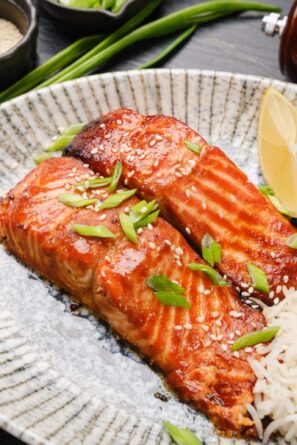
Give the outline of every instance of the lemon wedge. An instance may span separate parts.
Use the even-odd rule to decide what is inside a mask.
[[[291,216],[297,216],[297,111],[289,101],[280,93],[273,88],[269,88],[265,93],[261,105],[258,132],[258,142],[260,162],[263,175],[265,180],[281,203]]]

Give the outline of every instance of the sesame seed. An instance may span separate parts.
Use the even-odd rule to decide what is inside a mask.
[[[173,328],[178,331],[181,330],[182,330],[182,326],[178,325],[177,325]]]
[[[176,263],[180,268],[182,266],[182,262],[179,260],[177,260]]]
[[[250,287],[249,287],[248,291],[251,295],[254,291],[254,288],[252,286]]]
[[[118,152],[117,149],[118,148],[112,148],[112,150],[111,150],[113,154],[116,154]]]
[[[77,167],[73,167],[75,168],[72,168],[72,172],[76,173],[77,171]]]
[[[250,296],[249,292],[246,292],[244,291],[240,294],[244,297],[249,297]]]
[[[254,350],[250,347],[247,347],[243,350],[245,350],[245,352],[249,353],[253,351]]]
[[[71,185],[68,183],[65,184],[65,189],[68,190],[72,189],[71,188]]]
[[[97,154],[98,152],[98,148],[95,148],[91,150],[91,154]]]
[[[271,254],[270,254],[272,258],[275,258],[276,256],[275,252],[271,252]]]
[[[130,211],[129,207],[125,207],[124,210],[125,213],[129,213],[129,209]]]
[[[278,285],[276,289],[276,293],[279,294],[282,290],[282,286],[280,285]]]
[[[189,330],[192,329],[192,324],[188,323],[187,322],[184,326],[184,328]]]
[[[105,220],[107,216],[105,215],[107,214],[104,214],[100,216],[99,219],[101,221]]]
[[[278,304],[280,300],[279,297],[276,297],[273,301],[276,306]]]
[[[246,289],[250,286],[249,285],[243,282],[239,284],[242,286],[241,287],[245,289]]]
[[[171,246],[171,244],[172,244],[170,240],[165,239],[164,242],[166,245]]]
[[[220,320],[216,320],[215,323],[217,326],[221,327],[222,325],[222,321]]]
[[[191,232],[191,231],[189,227],[186,227],[185,229],[186,233],[188,233],[190,236]]]
[[[205,210],[206,210],[207,206],[205,202],[202,202],[202,209]]]
[[[195,186],[191,186],[192,191],[197,191],[197,188]]]
[[[213,317],[211,318],[216,318],[221,314],[217,311],[213,312],[212,312],[211,316]]]
[[[217,340],[217,337],[213,334],[211,334],[210,337],[212,340]]]
[[[196,320],[198,323],[202,323],[204,321],[204,317],[202,316],[198,316],[196,319]]]
[[[239,358],[240,356],[238,351],[234,351],[233,354],[234,357]]]
[[[159,163],[159,162],[157,159],[154,163],[154,167],[158,167]]]
[[[105,129],[106,127],[105,123],[101,123],[100,126],[100,128]]]
[[[152,224],[150,222],[147,226],[148,229],[152,231],[154,228]]]
[[[269,294],[269,298],[272,299],[274,298],[275,292],[274,291],[270,291]]]
[[[145,158],[145,154],[141,154],[143,155],[139,156],[139,159],[142,160]]]
[[[133,170],[129,172],[127,176],[129,177],[127,178],[131,178],[134,174],[136,172]]]
[[[222,344],[221,347],[223,351],[227,351],[228,347],[224,344]]]
[[[201,328],[206,332],[210,331],[209,330],[209,327],[206,325],[201,325]]]
[[[182,248],[181,247],[177,247],[175,250],[176,254],[178,255],[182,255],[184,253]]]
[[[204,293],[204,287],[205,286],[201,285],[198,287],[198,291],[202,293],[203,291]]]
[[[223,334],[221,334],[217,336],[217,340],[220,341],[223,339]]]
[[[155,138],[157,141],[162,141],[163,139],[161,135],[157,134],[156,133]]]
[[[190,190],[188,189],[187,188],[186,193],[187,198],[190,198]]]
[[[104,151],[104,145],[100,144],[99,146],[99,150],[102,151]]]
[[[289,279],[289,278],[286,274],[283,278],[284,283],[288,283]]]
[[[236,335],[241,336],[241,331],[237,330],[235,332]]]
[[[235,335],[234,333],[230,333],[229,336],[230,339],[234,339]]]
[[[228,340],[227,343],[231,345],[234,344],[234,340]]]
[[[180,177],[182,177],[182,174],[178,172],[175,172],[175,176]]]
[[[241,289],[238,287],[235,288],[237,292],[241,292]]]
[[[107,133],[104,135],[105,139],[110,139],[111,137],[111,133]]]
[[[67,176],[71,177],[75,177],[75,173],[69,173],[69,175]]]
[[[208,295],[212,292],[209,290],[205,290],[204,293],[204,295]]]
[[[140,234],[144,231],[143,230],[142,228],[138,228],[137,231],[138,234]]]
[[[116,121],[117,125],[122,125],[123,123],[124,122],[120,119],[117,119]]]
[[[145,213],[147,212],[148,208],[145,206],[141,208],[140,212],[144,214]]]
[[[155,243],[153,242],[149,242],[148,245],[151,249],[155,249],[156,247]]]
[[[124,185],[128,185],[128,180],[127,177],[124,181]]]
[[[243,317],[243,313],[235,311],[231,311],[229,312],[230,316],[232,316],[234,318],[239,318]]]

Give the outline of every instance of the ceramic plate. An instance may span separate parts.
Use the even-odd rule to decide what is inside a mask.
[[[161,421],[165,420],[192,428],[207,445],[214,445],[235,442],[218,437],[205,417],[181,402],[165,387],[161,376],[124,343],[103,323],[84,307],[77,307],[70,298],[29,270],[0,247],[0,426],[29,444],[74,445],[163,445],[171,443],[168,437],[162,430]],[[297,86],[262,78],[205,71],[161,70],[124,72],[92,76],[38,91],[9,102],[0,107],[0,187],[2,192],[7,191],[33,167],[32,153],[48,145],[53,137],[71,123],[88,121],[119,107],[130,107],[142,113],[172,115],[184,121],[197,130],[210,142],[223,148],[255,183],[261,182],[257,156],[256,133],[260,99],[267,86],[273,85],[297,105]]]

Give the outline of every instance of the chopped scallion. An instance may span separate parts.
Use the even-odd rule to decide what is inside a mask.
[[[64,193],[60,195],[57,197],[58,201],[70,207],[72,207],[79,208],[88,206],[94,204],[99,200],[95,199],[85,199],[83,198],[79,195],[75,193]]]
[[[177,445],[202,445],[202,443],[192,431],[188,429],[185,429],[179,428],[167,422],[163,422],[163,425],[173,440]]]
[[[297,249],[297,233],[294,234],[290,236],[286,239],[286,245],[291,248],[293,249]]]
[[[158,216],[160,211],[158,210],[152,213],[151,213],[140,220],[134,223],[134,225],[135,229],[142,228],[147,226],[152,223],[156,220]]]
[[[200,271],[204,272],[213,283],[214,284],[218,286],[223,287],[227,286],[227,283],[219,273],[208,265],[194,263],[190,263],[186,266],[190,269],[196,271]]]
[[[252,286],[256,289],[263,292],[268,293],[269,291],[269,286],[267,278],[264,271],[255,265],[251,263],[250,262],[247,266],[249,274],[252,280]]]
[[[85,124],[83,123],[76,123],[78,124],[73,124],[71,125],[59,136],[57,138],[53,143],[44,150],[46,152],[51,152],[63,150],[74,138],[77,134],[81,131]]]
[[[136,244],[137,244],[138,240],[137,236],[132,219],[131,220],[130,216],[122,212],[121,212],[119,217],[121,226],[127,238],[132,242]]]
[[[89,189],[104,187],[110,184],[111,180],[112,179],[108,177],[106,178],[97,178],[79,182],[75,184],[75,188],[82,187],[87,189],[91,188]]]
[[[159,301],[163,304],[171,306],[181,307],[189,309],[191,308],[191,304],[180,294],[167,291],[157,291],[159,292],[155,292],[155,294]]]
[[[286,216],[291,216],[287,209],[285,209],[279,200],[274,194],[273,190],[270,187],[266,186],[259,186],[258,188],[261,193],[267,197],[273,205],[280,213],[285,215]]]
[[[158,298],[160,302],[166,305],[181,307],[189,309],[191,308],[191,304],[184,298],[185,289],[181,286],[173,282],[163,275],[154,275],[149,278],[146,283],[155,293],[156,297]]]
[[[191,141],[185,140],[184,143],[187,148],[197,154],[199,154],[201,149],[199,145]]]
[[[214,267],[215,263],[221,264],[221,247],[212,237],[212,236],[207,233],[206,233],[202,239],[201,244],[202,255],[203,259],[209,263],[211,267]]]
[[[232,346],[232,351],[236,351],[246,347],[252,346],[261,343],[265,343],[271,341],[276,335],[279,331],[280,327],[276,326],[272,326],[263,330],[250,333],[239,338]]]
[[[131,197],[135,194],[137,190],[135,189],[131,189],[133,190],[124,191],[116,193],[107,198],[100,206],[101,209],[115,208]]]
[[[33,154],[33,159],[36,164],[40,164],[46,160],[51,158],[54,156],[49,153],[41,152],[42,153],[37,153]]]
[[[104,225],[92,226],[77,224],[73,224],[72,227],[75,232],[81,235],[86,236],[96,237],[105,238],[113,238],[116,236],[111,232],[110,232],[108,228]]]
[[[122,166],[121,162],[117,162],[117,163],[112,174],[110,183],[109,188],[109,192],[111,193],[115,191],[116,189],[122,173]]]

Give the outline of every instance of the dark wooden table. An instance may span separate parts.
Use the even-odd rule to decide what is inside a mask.
[[[161,66],[173,68],[192,68],[228,71],[265,76],[283,80],[278,64],[278,51],[279,41],[278,37],[272,38],[266,37],[261,31],[261,20],[257,14],[246,14],[243,16],[230,18],[199,29],[191,39]],[[38,46],[38,63],[41,63],[74,41],[79,35],[71,30],[67,30],[40,10]],[[155,42],[151,41],[128,49],[104,67],[104,71],[112,71],[134,69],[143,63],[149,60],[163,48],[171,40],[164,39]],[[198,0],[164,0],[163,5],[156,11],[156,16],[164,15],[179,8],[196,4]],[[21,445],[24,443],[0,430],[0,445]],[[288,12],[292,0],[261,0],[267,3],[273,3],[282,6],[284,13]]]

